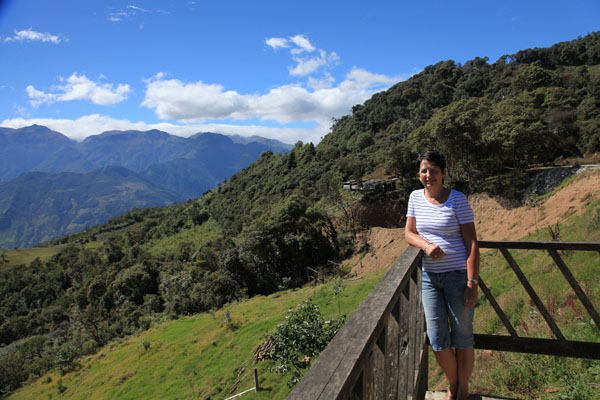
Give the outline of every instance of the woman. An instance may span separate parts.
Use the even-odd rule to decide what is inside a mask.
[[[469,394],[468,384],[474,366],[473,333],[473,308],[477,301],[478,276],[479,272],[479,254],[473,212],[464,194],[458,191],[445,188],[443,182],[447,173],[444,157],[438,151],[429,151],[420,155],[418,159],[419,178],[425,189],[412,191],[409,199],[405,235],[408,244],[421,248],[425,254],[423,261],[422,295],[427,327],[427,333],[437,361],[449,382],[449,387],[446,399],[466,400]]]

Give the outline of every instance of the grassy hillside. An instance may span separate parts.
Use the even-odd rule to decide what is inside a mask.
[[[75,370],[64,375],[54,373],[46,375],[8,397],[12,399],[178,399],[205,398],[221,399],[249,388],[254,387],[253,374],[254,351],[268,332],[272,332],[277,324],[283,322],[288,311],[309,298],[319,305],[324,317],[335,317],[338,312],[338,299],[333,293],[333,287],[331,283],[284,291],[268,296],[258,296],[251,299],[229,305],[219,311],[155,323],[148,330],[115,342],[103,348],[95,355],[82,359]],[[384,272],[379,272],[343,283],[344,289],[339,298],[342,313],[350,315],[381,277]],[[258,363],[259,379],[262,392],[245,394],[244,399],[284,399],[290,391],[285,382],[289,377],[269,372],[268,368],[272,361]]]
[[[18,265],[27,265],[37,258],[46,261],[52,256],[56,254],[60,249],[56,247],[30,247],[32,248],[17,249],[10,251],[0,251],[0,268],[10,267]]]
[[[336,316],[338,304],[331,283],[288,290],[267,296],[259,296],[229,305],[219,311],[164,321],[157,317],[150,329],[109,344],[94,355],[81,360],[75,370],[62,375],[54,373],[43,376],[9,397],[13,399],[47,398],[62,399],[123,399],[158,398],[163,399],[224,398],[252,387],[253,352],[278,323],[282,322],[289,310],[310,297],[318,304],[326,317]],[[477,360],[471,389],[476,392],[523,399],[594,399],[599,395],[600,361],[595,361],[484,351],[477,351]],[[512,251],[513,255],[568,339],[600,342],[600,330],[591,324],[588,316],[547,254],[533,251]],[[535,337],[549,337],[548,329],[501,255],[495,249],[482,254],[482,276],[520,335]],[[559,223],[563,241],[600,241],[600,200],[588,196],[583,213],[568,216]],[[600,308],[600,292],[599,257],[596,253],[576,252],[562,252],[562,256],[596,307]],[[245,399],[284,399],[289,392],[286,382],[289,377],[269,372],[270,362],[260,362],[258,366],[261,392],[245,394]],[[342,313],[351,314],[385,272],[380,271],[343,284],[345,289],[339,297]],[[508,334],[481,292],[474,328],[477,333]],[[430,366],[430,388],[443,389],[441,372],[433,361]],[[543,229],[521,240],[550,240],[548,229]],[[170,247],[163,242],[156,248]]]

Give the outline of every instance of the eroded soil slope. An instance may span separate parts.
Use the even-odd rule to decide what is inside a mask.
[[[474,211],[477,231],[479,240],[517,240],[539,229],[543,229],[554,225],[566,216],[582,212],[584,204],[591,199],[600,199],[600,171],[580,173],[567,184],[539,203],[535,208],[524,206],[513,208],[508,208],[502,205],[495,199],[485,194],[478,194],[470,196],[469,200]],[[364,273],[388,268],[408,246],[404,238],[404,230],[373,227],[361,235],[361,245],[364,251],[347,260],[343,264],[351,269],[351,275],[360,275]]]

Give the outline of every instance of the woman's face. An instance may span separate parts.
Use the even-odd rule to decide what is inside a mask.
[[[425,188],[441,188],[443,185],[443,180],[446,176],[446,171],[442,171],[440,167],[435,164],[430,162],[427,160],[422,160],[420,165],[419,174],[419,178],[421,182]]]

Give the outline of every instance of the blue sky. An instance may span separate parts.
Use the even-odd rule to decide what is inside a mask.
[[[47,126],[77,140],[112,129],[159,129],[182,136],[208,131],[228,134],[259,135],[287,142],[318,142],[330,129],[332,119],[351,113],[352,106],[440,61],[450,59],[463,63],[475,57],[488,57],[492,63],[501,56],[532,47],[547,47],[600,29],[600,0],[544,1],[378,1],[279,0],[275,1],[132,0],[124,1],[40,0],[0,0],[0,126],[16,128],[38,123]]]

